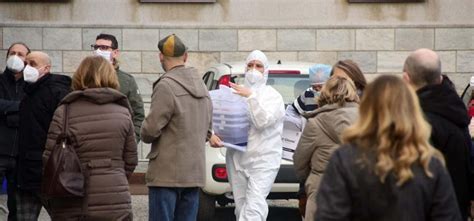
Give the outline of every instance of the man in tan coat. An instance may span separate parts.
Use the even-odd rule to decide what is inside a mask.
[[[177,36],[173,34],[159,41],[158,47],[160,51],[160,61],[166,73],[154,83],[150,112],[143,123],[141,133],[143,142],[152,144],[151,150],[147,157],[149,162],[146,178],[147,185],[149,189],[149,220],[187,220],[192,221],[196,220],[199,200],[199,188],[205,185],[205,145],[211,123],[212,111],[212,104],[206,87],[196,69],[184,66],[187,59],[187,48]]]

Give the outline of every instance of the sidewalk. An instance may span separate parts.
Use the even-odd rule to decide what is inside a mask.
[[[144,193],[147,194],[148,190],[146,186],[142,184],[143,185],[137,184],[131,184],[130,189],[132,194],[132,208],[134,216],[134,220],[139,221],[148,221],[148,195],[144,195]],[[50,221],[50,218],[46,211],[43,209],[38,220],[41,221]],[[0,221],[1,221],[5,220],[0,218]]]

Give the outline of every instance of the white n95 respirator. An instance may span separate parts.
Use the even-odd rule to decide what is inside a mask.
[[[34,83],[38,80],[39,76],[39,72],[38,69],[35,68],[30,66],[31,65],[27,65],[24,69],[23,71],[23,75],[24,81],[30,83]]]
[[[19,56],[15,55],[12,55],[8,57],[7,62],[7,68],[12,71],[16,73],[18,73],[22,71],[24,67],[25,67],[24,62]]]

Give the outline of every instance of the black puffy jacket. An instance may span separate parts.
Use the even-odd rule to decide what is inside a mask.
[[[62,99],[70,92],[71,84],[71,80],[68,76],[48,74],[40,79],[35,83],[29,84],[25,87],[25,96],[20,105],[19,149],[18,160],[18,184],[19,188],[35,191],[39,191],[41,183],[42,171],[42,155],[47,137],[49,127],[56,108]]]
[[[0,136],[0,156],[7,156],[16,157],[18,150],[16,141],[18,133],[19,118],[18,114],[19,106],[20,102],[24,95],[23,88],[25,84],[22,78],[15,80],[14,73],[7,69],[2,73],[4,74],[0,74]]]
[[[441,151],[445,158],[447,168],[452,180],[458,203],[462,215],[465,221],[467,219],[468,209],[470,206],[470,193],[473,183],[473,178],[470,169],[470,154],[471,142],[468,127],[470,120],[465,105],[454,89],[450,80],[445,75],[443,82],[438,85],[429,85],[422,88],[417,91],[421,107],[426,117],[432,128],[432,131],[430,139],[433,146]]]

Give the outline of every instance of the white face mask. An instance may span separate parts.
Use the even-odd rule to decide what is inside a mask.
[[[7,60],[7,68],[12,71],[16,73],[18,73],[22,71],[25,65],[24,66],[24,62],[19,56],[15,55],[11,55],[13,56],[9,56]]]
[[[39,73],[38,69],[35,68],[30,66],[31,65],[28,65],[24,68],[23,73],[24,81],[30,83],[35,83],[39,78]]]
[[[111,51],[103,51],[99,49],[98,49],[94,51],[94,53],[96,56],[100,56],[106,59],[107,61],[112,62]]]
[[[245,86],[249,87],[250,88],[257,88],[261,86],[265,85],[265,79],[262,73],[259,71],[255,69],[252,69],[245,73]]]

